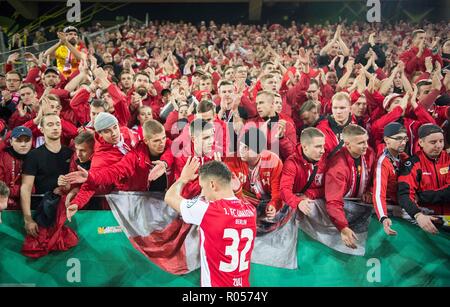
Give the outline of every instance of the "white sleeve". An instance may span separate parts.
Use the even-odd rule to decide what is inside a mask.
[[[181,215],[184,221],[189,224],[200,225],[208,207],[208,203],[202,198],[198,197],[193,199],[185,199],[181,202],[180,207]]]

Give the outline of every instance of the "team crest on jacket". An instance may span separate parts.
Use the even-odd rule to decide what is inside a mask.
[[[440,169],[440,174],[443,175],[447,174],[449,171],[450,165],[449,167],[445,167]]]
[[[317,186],[321,186],[322,185],[323,175],[324,174],[316,174],[315,179],[315,183]]]

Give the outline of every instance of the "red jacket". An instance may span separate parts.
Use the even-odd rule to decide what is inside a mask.
[[[398,201],[411,217],[420,212],[420,210],[417,205],[416,198],[418,198],[420,205],[434,210],[435,214],[442,215],[450,215],[450,155],[443,150],[438,159],[434,160],[427,157],[423,151],[419,151],[418,153],[410,158],[401,166],[398,181]]]
[[[342,129],[346,126],[351,123],[356,123],[354,116],[351,117],[347,124],[342,127],[337,125],[334,119],[330,115],[326,119],[322,120],[317,124],[316,128],[320,130],[324,133],[325,137],[325,153],[327,156],[334,151],[341,141],[341,137]]]
[[[21,182],[22,166],[23,160],[16,157],[11,154],[12,148],[8,147],[0,151],[0,181],[2,181],[7,185],[10,190],[10,194],[8,200],[7,207],[8,209],[19,210],[21,209],[20,202],[20,190]]]
[[[417,57],[418,49],[417,47],[413,47],[408,50],[403,52],[400,56],[400,60],[405,63],[405,71],[410,77],[415,71],[419,71],[426,72],[425,63],[425,57],[432,57],[432,62],[439,61],[441,65],[443,64],[441,56],[439,54],[433,55],[431,49],[425,48],[420,58]]]
[[[284,162],[282,174],[280,182],[281,195],[281,199],[290,206],[296,209],[299,203],[306,198],[313,199],[317,199],[324,198],[324,178],[326,167],[326,158],[324,155],[321,160],[314,164],[306,160],[303,154],[301,144],[298,144],[296,150],[297,151],[293,154]],[[306,191],[301,194],[299,194],[305,186],[309,179],[313,171],[315,165],[317,165],[317,172],[313,181]]]
[[[410,146],[410,150],[409,154],[411,155],[418,150],[417,141],[418,143],[418,130],[420,126],[426,123],[431,123],[435,124],[435,121],[431,115],[420,105],[413,111],[413,112],[410,116],[402,117],[403,109],[399,106],[398,106],[374,122],[371,127],[371,138],[372,144],[376,149],[381,142],[382,142],[384,133],[384,127],[388,124],[395,121],[399,122],[406,128]]]
[[[286,160],[289,156],[295,152],[295,148],[297,144],[297,137],[296,130],[290,118],[282,114],[280,114],[270,119],[272,126],[268,125],[266,120],[260,117],[259,116],[252,121],[248,122],[242,129],[241,136],[251,127],[255,127],[259,129],[263,132],[266,137],[267,141],[267,149],[279,155],[279,156],[282,161]],[[286,120],[286,129],[283,138],[277,138],[278,130],[278,120]]]
[[[242,161],[240,157],[231,157],[225,160],[225,162],[231,171],[239,180],[241,184],[239,190],[235,193],[238,198],[242,198],[256,205],[263,199],[270,199],[269,205],[273,205],[277,211],[281,209],[282,205],[280,194],[280,179],[283,167],[283,164],[276,154],[266,150],[261,152],[260,160],[252,172],[247,163]],[[250,193],[251,197],[243,197],[248,195]]]
[[[95,141],[94,154],[91,163],[90,171],[95,171],[110,167],[112,165],[121,160],[126,153],[121,152],[117,146],[107,143],[96,133],[95,136]],[[80,210],[88,203],[90,199],[95,193],[95,189],[91,189],[89,185],[83,184],[81,187],[79,192],[71,202],[71,204],[77,204]],[[135,143],[134,135],[129,129],[125,127],[120,128],[123,138],[124,144],[124,148],[129,152]],[[119,185],[115,187],[119,189],[123,188]],[[108,190],[111,191],[112,187]]]
[[[119,161],[107,168],[98,169],[95,171],[90,171],[87,183],[93,190],[98,185],[108,185],[115,184],[122,187],[121,190],[128,191],[148,191],[150,183],[146,180],[153,166],[148,148],[148,147],[142,140],[127,154]],[[169,187],[174,181],[173,178],[173,174],[169,169],[165,176],[167,176],[167,182]],[[167,140],[165,152],[170,151],[171,141]]]
[[[398,171],[401,163],[408,158],[407,154],[402,153],[399,158],[393,157],[387,149],[384,149],[381,155],[377,159],[374,169],[373,186],[373,195],[372,199],[375,211],[379,220],[384,217],[388,217],[386,200],[389,199],[391,203],[398,204],[397,195]]]
[[[354,160],[346,148],[344,147],[329,160],[328,164],[328,168],[325,175],[325,190],[326,208],[331,220],[340,232],[344,228],[348,227],[348,222],[345,215],[344,208],[344,198],[360,198],[364,192],[371,190],[371,182],[374,160],[374,154],[372,149],[368,148],[365,156],[361,157],[361,165],[360,170],[356,169]],[[358,171],[360,175],[360,183],[359,187],[356,186]]]

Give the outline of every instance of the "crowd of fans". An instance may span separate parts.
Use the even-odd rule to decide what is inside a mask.
[[[0,190],[2,209],[22,209],[27,235],[38,236],[39,227],[51,224],[39,215],[32,216],[31,209],[42,211],[42,194],[47,201],[56,196],[65,203],[69,220],[80,209],[108,209],[107,202],[91,196],[107,194],[112,191],[166,191],[179,176],[190,155],[199,157],[202,164],[211,160],[223,160],[233,173],[233,185],[236,195],[254,204],[260,217],[258,229],[263,232],[283,219],[289,207],[308,216],[313,199],[325,199],[327,212],[348,247],[355,247],[355,237],[347,222],[344,207],[345,197],[372,204],[387,234],[395,234],[386,204],[400,205],[426,231],[436,234],[440,221],[434,215],[450,214],[450,130],[449,126],[450,52],[449,27],[447,23],[415,25],[404,22],[393,24],[361,24],[289,25],[217,25],[212,21],[198,25],[186,23],[150,23],[146,28],[125,26],[85,44],[77,28],[69,26],[56,33],[57,43],[41,54],[10,54],[4,74],[0,74],[0,130],[2,134],[0,160]],[[195,179],[183,188],[183,198],[197,197],[202,190]],[[15,62],[26,61],[29,67],[26,77],[15,71]]]

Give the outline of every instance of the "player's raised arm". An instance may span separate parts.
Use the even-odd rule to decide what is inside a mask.
[[[200,160],[196,157],[189,157],[186,164],[183,169],[178,179],[168,190],[165,195],[165,202],[175,210],[180,213],[180,204],[185,199],[181,196],[181,192],[185,184],[197,178],[197,171],[200,165]]]

